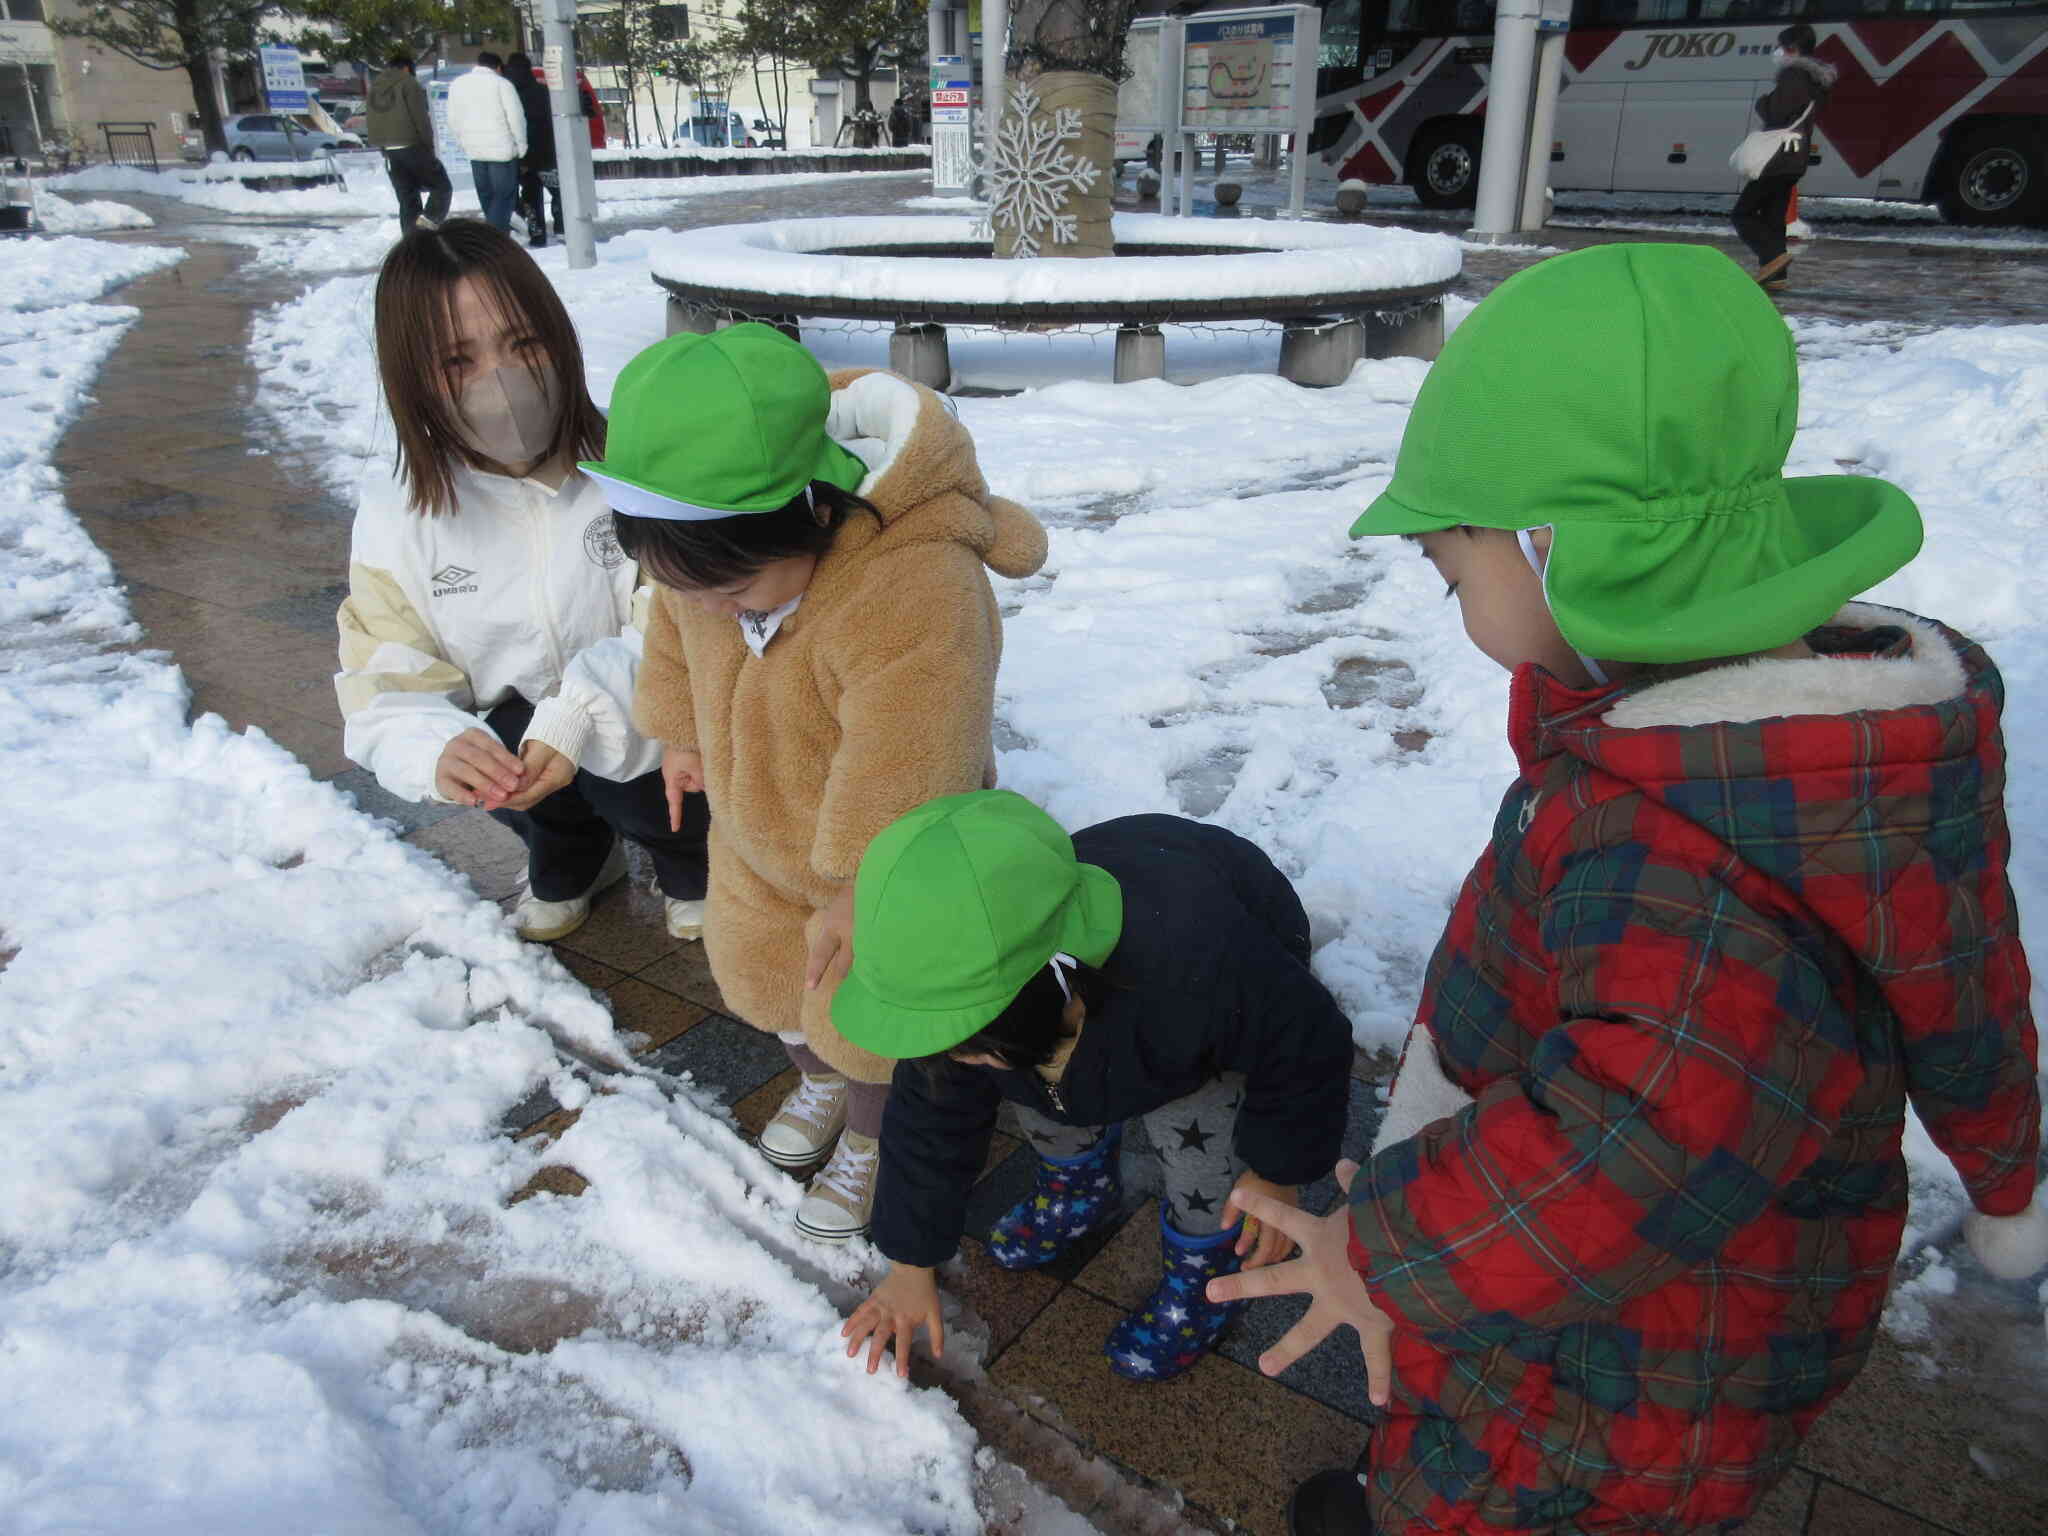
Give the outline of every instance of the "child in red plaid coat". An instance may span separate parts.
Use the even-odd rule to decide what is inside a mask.
[[[1792,1462],[1805,1430],[1862,1366],[1880,1319],[1908,1205],[1902,1139],[1908,1102],[1963,1178],[1970,1246],[1995,1274],[2024,1276],[2048,1261],[2048,1220],[2035,1200],[2041,1114],[2028,971],[2007,876],[2000,675],[1977,644],[1927,619],[1849,601],[1918,552],[1919,514],[1900,490],[1870,477],[1783,478],[1798,405],[1792,340],[1771,305],[1731,261],[1704,246],[1600,247],[1542,263],[1502,285],[1455,334],[1419,394],[1391,485],[1352,531],[1414,537],[1457,597],[1474,644],[1514,673],[1508,730],[1521,767],[1434,957],[1379,1150],[1348,1182],[1350,1207],[1320,1221],[1248,1196],[1236,1203],[1303,1242],[1301,1260],[1210,1284],[1215,1300],[1308,1290],[1311,1311],[1260,1363],[1278,1372],[1343,1322],[1358,1328],[1380,1423],[1364,1470],[1310,1478],[1289,1510],[1294,1532],[1731,1532]]]

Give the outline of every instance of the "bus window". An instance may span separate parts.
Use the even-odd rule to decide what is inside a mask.
[[[1575,26],[1600,27],[1623,27],[1639,25],[1675,24],[1687,19],[1690,0],[1582,0],[1575,8],[1573,20]]]
[[[1391,0],[1386,23],[1388,32],[1436,35],[1490,32],[1494,24],[1494,0]]]

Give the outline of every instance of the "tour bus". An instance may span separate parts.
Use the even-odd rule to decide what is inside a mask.
[[[1752,106],[1773,82],[1776,34],[1801,20],[1818,34],[1817,57],[1837,70],[1838,79],[1818,122],[1805,193],[1936,203],[1951,221],[1980,224],[2031,222],[2048,216],[2048,0],[1575,0],[1550,155],[1553,189],[1734,194],[1740,185],[1728,153],[1757,123]],[[1319,175],[1411,186],[1427,207],[1470,207],[1476,190],[1493,34],[1492,0],[1326,0],[1316,135]]]

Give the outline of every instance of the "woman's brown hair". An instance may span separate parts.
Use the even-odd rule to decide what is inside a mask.
[[[465,278],[476,278],[500,313],[525,319],[539,345],[528,351],[528,366],[538,374],[543,364],[551,365],[564,401],[543,460],[567,450],[575,460],[602,457],[606,422],[586,389],[579,338],[553,285],[514,240],[485,222],[464,218],[407,234],[384,260],[376,285],[374,307],[378,371],[398,439],[398,468],[407,483],[413,505],[431,516],[454,510],[453,466],[458,463],[486,471],[495,467],[462,436],[461,419],[443,373],[443,361],[455,349],[454,290]]]

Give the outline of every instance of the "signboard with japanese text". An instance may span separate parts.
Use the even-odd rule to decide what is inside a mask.
[[[1190,132],[1233,131],[1292,132],[1297,126],[1296,67],[1299,17],[1295,8],[1188,19],[1183,58],[1183,127]],[[1314,81],[1314,59],[1308,59],[1306,82],[1312,97]]]
[[[263,78],[264,92],[268,109],[273,112],[302,112],[308,108],[310,97],[305,80],[299,51],[294,47],[266,45],[258,49]]]

